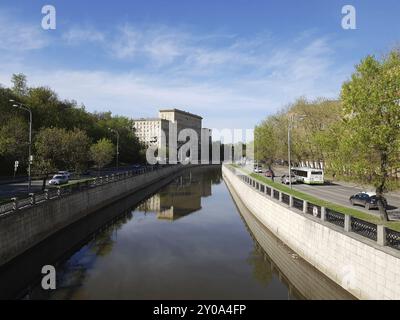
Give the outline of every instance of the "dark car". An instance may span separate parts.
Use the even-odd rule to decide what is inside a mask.
[[[367,210],[378,208],[377,199],[377,197],[375,193],[369,192],[361,192],[350,197],[350,203],[353,205],[360,205],[364,206]],[[383,196],[382,198],[383,204],[386,209],[387,207],[387,201]]]

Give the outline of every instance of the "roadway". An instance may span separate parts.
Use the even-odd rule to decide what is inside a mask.
[[[27,177],[25,181],[21,181],[21,177],[18,177],[15,182],[6,182],[0,183],[0,201],[6,199],[16,197],[20,197],[20,198],[28,196],[27,189],[28,184]],[[133,169],[133,166],[125,166],[118,169],[114,168],[105,168],[101,171],[101,175],[107,175],[115,173],[120,172],[128,171]],[[99,175],[99,171],[93,170],[89,171],[87,175],[73,176],[69,182],[72,182],[84,179],[95,177]],[[41,192],[42,188],[43,180],[32,180],[31,187],[31,192],[34,193]],[[46,182],[46,187],[52,187],[48,183],[52,176],[53,175],[49,175],[49,178]]]
[[[356,209],[369,214],[379,216],[379,211],[376,209],[367,210],[361,206],[353,206],[348,202],[351,195],[364,191],[374,191],[372,187],[365,187],[355,184],[340,182],[331,183],[322,185],[292,184],[293,189],[303,192],[324,200],[344,206]],[[384,195],[389,205],[388,213],[390,218],[395,219],[400,219],[400,192],[391,192]],[[280,167],[276,167],[272,170],[276,173],[275,182],[280,182],[280,178],[283,174],[287,174],[287,168]]]

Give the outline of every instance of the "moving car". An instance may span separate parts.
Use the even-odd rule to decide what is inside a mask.
[[[59,185],[68,183],[69,180],[67,176],[58,174],[56,175],[54,175],[52,179],[49,182],[50,185]]]
[[[69,180],[71,176],[71,173],[68,171],[58,171],[57,175],[58,174],[59,175],[63,175],[67,177]]]
[[[256,166],[258,167],[254,167],[254,172],[257,173],[262,173],[263,171],[262,172],[262,167],[260,166]]]
[[[290,177],[290,181],[289,179],[289,175],[284,175],[281,177],[281,181],[282,183],[287,185],[291,183],[292,184],[293,184],[297,183],[297,179],[295,175],[292,174]]]
[[[377,199],[376,193],[372,192],[362,192],[351,196],[349,200],[352,205],[360,205],[364,206],[367,210],[378,208]],[[387,201],[384,197],[383,200],[383,204],[386,209],[387,207]]]

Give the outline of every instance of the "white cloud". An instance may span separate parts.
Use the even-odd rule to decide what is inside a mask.
[[[48,45],[48,40],[46,36],[45,31],[41,28],[40,21],[36,25],[25,23],[17,23],[15,22],[3,13],[0,13],[0,50],[12,52],[23,52],[25,51],[42,49]]]
[[[91,27],[87,26],[76,26],[70,29],[62,35],[63,40],[70,44],[79,44],[83,42],[87,42],[102,43],[105,39],[105,35],[101,32]]]
[[[70,44],[86,43],[89,41],[97,45],[114,59],[126,64],[126,71],[120,72],[102,66],[102,71],[70,70],[66,67],[50,69],[45,72],[39,67],[29,66],[27,61],[18,63],[11,67],[4,65],[0,67],[0,83],[9,84],[8,76],[17,71],[26,73],[30,86],[43,85],[52,87],[63,98],[74,99],[85,104],[89,110],[111,110],[115,113],[133,117],[154,116],[160,107],[178,107],[204,116],[204,125],[210,127],[251,128],[265,117],[300,96],[306,95],[311,98],[322,96],[333,97],[337,96],[341,83],[350,72],[352,66],[334,67],[335,51],[331,39],[326,37],[302,36],[289,43],[283,43],[267,33],[248,38],[244,38],[234,35],[222,35],[215,34],[201,35],[182,30],[159,26],[155,27],[139,28],[126,24],[117,28],[116,33],[106,33],[89,27],[71,29],[62,36]],[[1,77],[7,74],[7,79]]]

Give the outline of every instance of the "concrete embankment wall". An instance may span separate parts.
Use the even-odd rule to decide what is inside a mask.
[[[153,183],[137,192],[130,193],[126,196],[110,204],[103,207],[92,214],[88,214],[42,241],[37,245],[18,256],[8,263],[0,267],[0,300],[9,299],[19,299],[25,296],[30,285],[36,282],[42,277],[41,270],[44,265],[56,265],[72,254],[77,251],[98,233],[103,231],[110,226],[114,225],[115,221],[124,221],[124,219],[129,219],[133,208],[137,206],[140,202],[157,192],[161,188],[173,181],[178,175],[199,174],[211,168],[220,168],[220,166],[197,166],[191,168],[185,172],[179,172],[164,179],[161,179]]]
[[[272,269],[278,270],[279,277],[285,279],[288,284],[289,292],[293,292],[298,293],[300,297],[309,300],[350,300],[355,299],[350,293],[328,278],[322,273],[301,258],[291,249],[280,240],[251,213],[227,180],[225,182],[230,190],[230,193],[237,207],[253,238],[267,255],[267,261],[270,261]]]
[[[0,216],[0,266],[6,263],[37,244],[51,235],[71,224],[101,208],[126,196],[164,179],[170,179],[191,167],[178,165],[165,168],[111,183],[106,184],[69,195],[64,197],[53,199],[29,208],[23,209]]]
[[[270,231],[304,259],[339,285],[359,299],[400,299],[400,260],[398,256],[382,251],[378,247],[360,240],[343,232],[305,215],[297,212],[271,199],[247,185],[224,165],[223,168],[223,176],[229,188],[235,191],[243,203]]]

